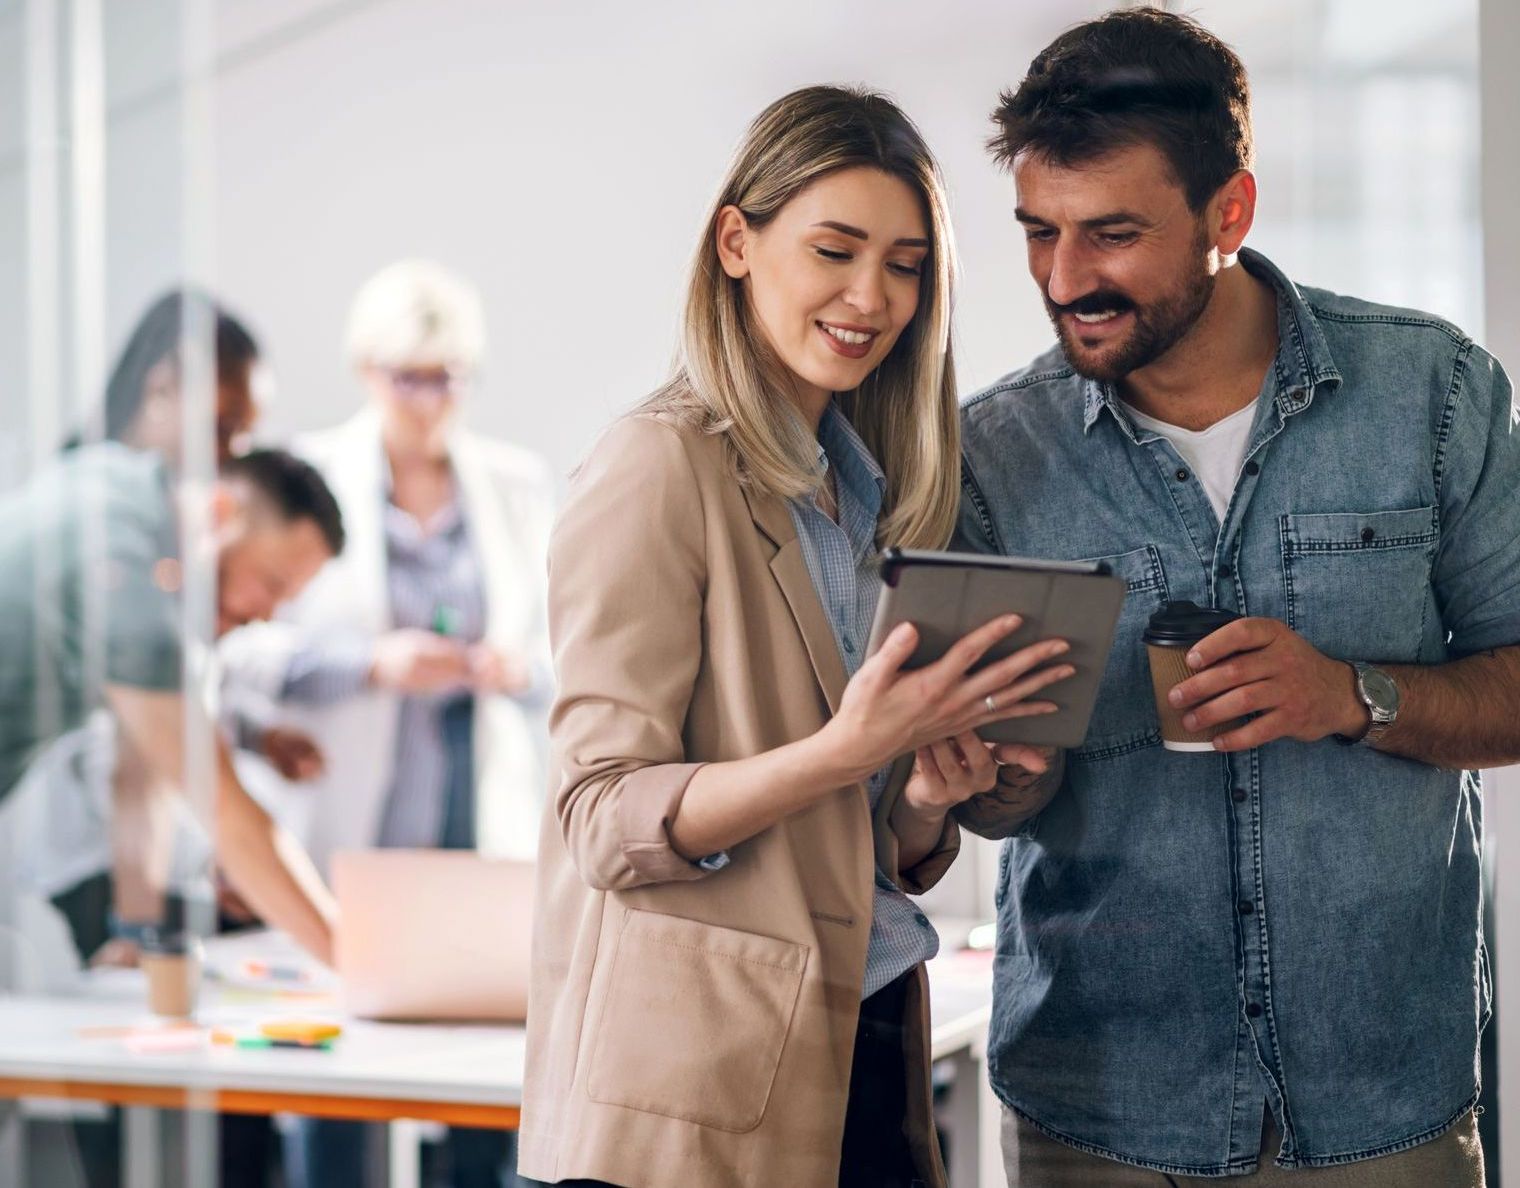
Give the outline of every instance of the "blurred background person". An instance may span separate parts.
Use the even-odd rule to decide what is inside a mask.
[[[37,844],[27,847],[16,875],[19,888],[50,901],[63,917],[78,960],[94,964],[131,965],[137,961],[137,941],[146,929],[186,917],[185,900],[218,901],[218,930],[256,922],[239,897],[216,876],[211,841],[176,790],[158,781],[140,755],[120,736],[116,716],[103,707],[40,753],[13,794]],[[98,437],[160,458],[169,477],[182,476],[185,423],[181,353],[184,336],[205,333],[213,344],[215,392],[212,427],[217,468],[247,451],[270,381],[258,344],[244,322],[203,291],[180,287],[158,297],[135,323],[111,371],[97,422],[64,443],[66,454]],[[319,770],[321,759],[308,737],[289,727],[263,725],[240,715],[228,715],[221,723],[227,739],[264,757],[289,779],[301,779]],[[221,1120],[219,1152],[222,1188],[261,1185],[274,1150],[269,1120],[230,1114]],[[119,1126],[114,1111],[105,1121],[80,1123],[73,1129],[86,1179],[95,1188],[118,1181]]]
[[[211,845],[182,800],[152,782],[141,759],[119,741],[115,717],[101,708],[81,728],[63,736],[39,755],[14,793],[32,808],[40,844],[27,850],[17,881],[27,890],[47,896],[64,916],[77,954],[84,961],[129,965],[135,958],[134,933],[160,919],[167,893],[204,892]],[[187,325],[205,328],[215,346],[214,449],[218,468],[248,449],[269,379],[258,343],[242,321],[205,292],[177,288],[155,299],[133,327],[111,372],[96,430],[105,440],[157,456],[173,479],[181,475],[184,426],[180,354]],[[241,746],[264,755],[290,779],[317,771],[321,760],[309,738],[287,727],[265,727],[244,717],[229,717],[224,725]],[[64,445],[65,452],[78,449],[94,436],[87,431],[75,434]]]
[[[146,765],[152,777],[184,793],[186,731],[205,708],[199,696],[183,692],[186,647],[180,636],[182,567],[203,564],[217,575],[215,606],[218,631],[270,615],[281,600],[294,595],[343,544],[343,527],[330,493],[315,469],[280,451],[258,451],[229,462],[209,489],[192,489],[170,479],[159,456],[107,442],[69,451],[0,503],[0,802],[14,789],[39,750],[105,705],[119,721],[121,738]],[[237,782],[225,746],[217,745],[206,810],[218,858],[254,906],[322,961],[331,960],[333,908],[326,891],[303,854]],[[181,524],[185,521],[192,554],[180,557]]]
[[[164,903],[150,853],[165,834],[155,818],[169,792],[201,807],[218,861],[259,912],[322,960],[330,960],[333,910],[329,895],[297,845],[244,790],[219,739],[214,748],[208,788],[186,787],[186,749],[191,729],[213,730],[195,682],[184,692],[185,671],[199,666],[181,638],[179,519],[191,517],[193,549],[186,561],[217,573],[217,621],[223,628],[270,614],[278,601],[299,589],[343,543],[337,508],[315,470],[286,453],[262,450],[231,461],[208,491],[173,485],[159,456],[109,441],[69,451],[0,505],[0,803],[18,783],[34,755],[57,735],[76,730],[104,706],[118,728],[107,731],[106,746],[117,748],[113,763],[73,768],[87,786],[118,785],[143,797],[125,826],[103,813],[114,853],[131,853],[145,884],[143,902]],[[112,1183],[119,1173],[109,1126],[92,1141],[79,1134],[84,1166],[92,1184]],[[90,904],[87,895],[54,897],[68,916],[95,927],[109,893]],[[186,915],[159,907],[149,923],[179,927]],[[21,821],[24,837],[40,833]]]
[[[129,335],[108,379],[101,418],[100,437],[159,454],[173,473],[181,472],[184,426],[180,353],[187,325],[208,327],[214,341],[216,386],[214,412],[215,454],[218,465],[248,449],[268,380],[259,345],[244,323],[205,292],[183,287],[161,295],[144,312]],[[80,432],[65,445],[65,449],[82,445],[88,435]]]
[[[471,433],[458,423],[459,405],[478,377],[486,343],[479,295],[465,279],[428,260],[407,260],[385,267],[362,286],[350,309],[346,353],[367,400],[347,423],[297,440],[295,448],[323,472],[340,502],[349,540],[347,551],[275,622],[238,635],[223,648],[229,682],[297,713],[326,761],[311,802],[306,844],[320,865],[337,849],[385,847],[478,849],[491,855],[530,858],[535,852],[542,791],[542,721],[550,686],[545,610],[545,562],[552,501],[548,468],[525,450]],[[364,1183],[366,1128],[363,1123],[302,1119],[294,1131],[288,1172],[295,1188]],[[446,1157],[456,1186],[496,1184],[512,1156],[509,1132],[451,1131]]]

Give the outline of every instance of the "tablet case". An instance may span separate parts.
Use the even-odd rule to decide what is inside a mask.
[[[882,559],[883,586],[868,648],[870,655],[897,624],[911,620],[919,630],[919,644],[907,667],[917,667],[938,659],[960,637],[1000,615],[1017,612],[1025,619],[1020,628],[988,652],[978,669],[1031,643],[1054,637],[1066,639],[1072,648],[1055,662],[1075,665],[1076,673],[1032,698],[1053,701],[1062,708],[1057,713],[996,722],[977,731],[986,740],[1072,748],[1080,745],[1086,734],[1125,594],[1125,582],[1094,565],[955,553],[888,549]]]

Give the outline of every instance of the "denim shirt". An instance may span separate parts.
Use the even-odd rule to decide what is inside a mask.
[[[814,499],[792,499],[788,505],[812,583],[829,620],[846,673],[852,677],[862,664],[880,588],[875,538],[885,491],[884,474],[849,420],[831,403],[821,420],[818,436],[818,463],[822,472],[834,471],[838,499],[837,522],[825,514]],[[929,920],[878,867],[876,874],[862,999],[870,996],[910,969],[936,955],[940,938]],[[867,784],[873,810],[883,793],[891,767],[876,771]]]
[[[1106,561],[1129,591],[1089,732],[1053,801],[1002,849],[989,1073],[1000,1098],[1048,1134],[1095,1153],[1177,1175],[1248,1172],[1257,1162],[1264,1102],[1284,1133],[1280,1166],[1325,1166],[1394,1152],[1439,1135],[1475,1103],[1477,1044],[1491,995],[1480,929],[1481,802],[1476,778],[1352,745],[1279,741],[1237,755],[1176,753],[1162,749],[1141,635],[1147,617],[1169,597],[1282,620],[1331,658],[1430,665],[1520,641],[1520,437],[1510,384],[1492,357],[1435,317],[1294,286],[1261,255],[1242,252],[1244,266],[1277,289],[1280,345],[1259,397],[1246,459],[1221,526],[1200,484],[1163,437],[1136,429],[1112,387],[1076,377],[1057,348],[970,399],[964,409],[966,463],[959,547],[1019,555]]]

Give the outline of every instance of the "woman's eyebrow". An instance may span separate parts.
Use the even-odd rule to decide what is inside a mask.
[[[851,237],[864,241],[870,240],[869,233],[862,229],[851,225],[831,220],[826,220],[812,225],[816,227],[820,227],[834,230]],[[924,238],[903,237],[894,241],[894,246],[921,247],[926,249],[930,246],[928,240]]]

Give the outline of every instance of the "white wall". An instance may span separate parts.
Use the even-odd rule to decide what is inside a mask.
[[[1516,194],[1520,192],[1520,144],[1517,140],[1516,120],[1520,115],[1520,82],[1513,65],[1520,56],[1520,8],[1510,0],[1484,0],[1481,11],[1482,79],[1482,177],[1488,346],[1507,366],[1512,379],[1520,374],[1520,225],[1515,220]],[[1494,878],[1495,978],[1501,1009],[1497,1015],[1499,1058],[1501,1184],[1509,1188],[1520,1186],[1520,871],[1520,767],[1486,774],[1484,806],[1489,862]]]
[[[1034,4],[781,3],[742,7],[706,3],[506,5],[496,0],[390,0],[361,7],[299,39],[225,70],[218,86],[217,286],[252,317],[268,343],[282,383],[267,423],[274,434],[343,416],[355,397],[338,357],[341,323],[349,295],[370,270],[403,253],[434,255],[472,276],[485,292],[494,352],[486,383],[469,417],[477,426],[540,448],[562,473],[586,450],[595,429],[662,379],[668,367],[684,266],[728,154],[747,122],[766,102],[794,86],[823,80],[870,82],[898,96],[944,160],[965,262],[960,328],[961,372],[967,385],[994,378],[1044,347],[1049,329],[1022,267],[1009,183],[993,171],[980,147],[997,91],[1017,79],[1034,50],[1090,6],[1052,0]]]

